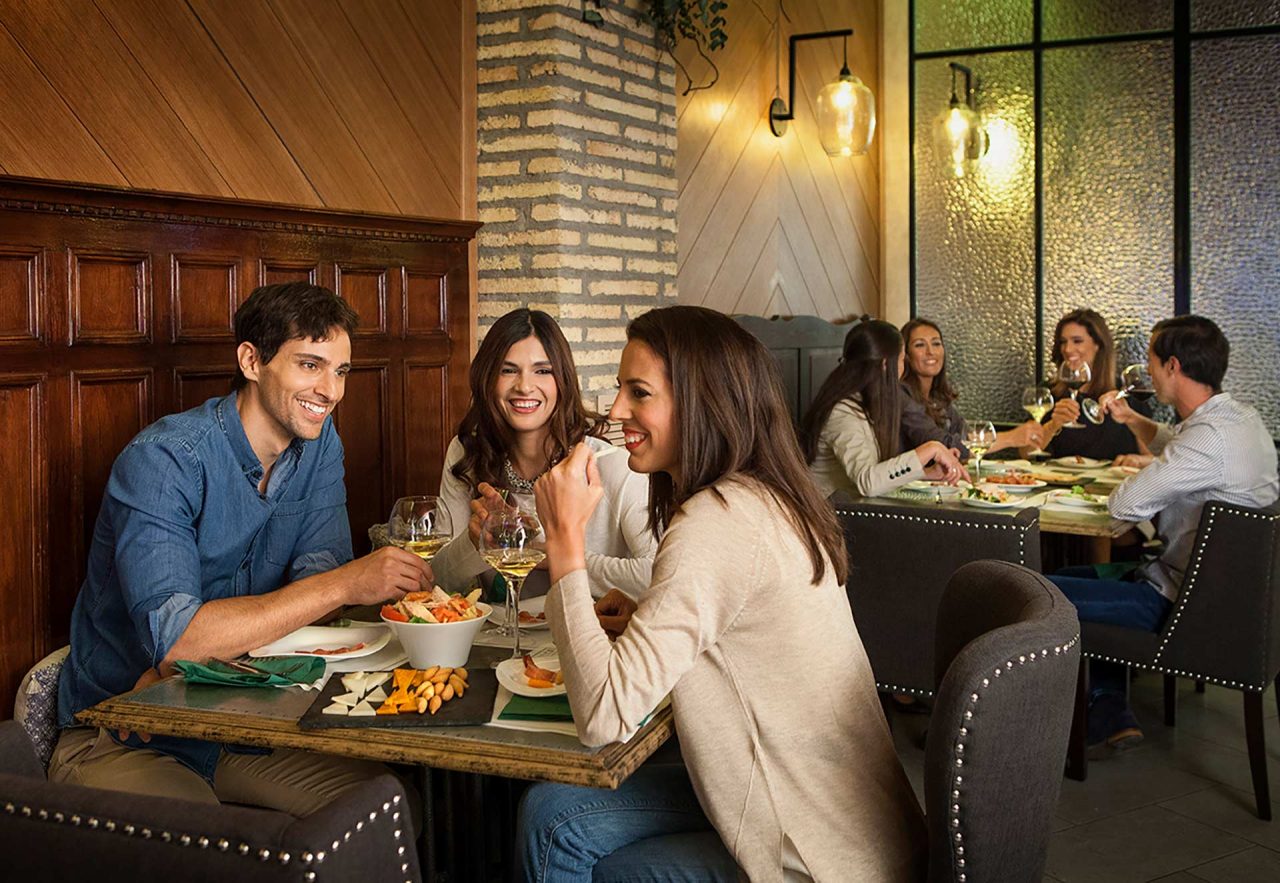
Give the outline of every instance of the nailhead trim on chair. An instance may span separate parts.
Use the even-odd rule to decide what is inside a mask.
[[[153,835],[152,829],[144,827],[140,830],[132,823],[125,823],[121,826],[114,820],[107,820],[100,825],[108,832],[117,832],[117,827],[127,837],[139,832],[143,839],[151,839]],[[272,850],[265,848],[253,849],[249,844],[241,842],[235,851],[242,856],[253,856],[262,862],[272,858]],[[5,813],[29,818],[33,816],[32,806],[24,805],[20,807],[12,802],[6,802],[3,808]],[[399,822],[400,812],[391,810],[401,803],[401,795],[396,795],[381,805],[381,814],[391,814],[393,822]],[[34,811],[36,819],[42,821],[52,820],[60,824],[66,818],[62,812],[55,811],[51,814],[47,809],[39,808]],[[299,856],[304,865],[322,864],[327,854],[323,851],[313,853],[308,851]],[[282,865],[288,865],[294,859],[289,852],[282,850],[275,854],[276,860]],[[353,832],[348,829],[340,840],[333,841],[332,851],[336,852],[341,844],[349,841]],[[192,835],[184,833],[177,836],[177,842],[184,847],[189,846],[193,841]],[[220,838],[215,842],[218,851],[227,852],[231,844],[224,838]],[[200,849],[208,848],[210,841],[207,836],[201,835],[194,840]],[[314,883],[317,879],[317,871],[307,870],[302,878],[308,883]],[[174,841],[174,833],[162,830],[158,835],[162,841],[168,843]],[[89,817],[85,823],[90,829],[99,829],[100,823],[96,817]],[[71,825],[80,826],[83,820],[79,814],[72,814],[70,818]],[[368,814],[368,822],[375,822],[379,813],[376,809]],[[365,823],[362,819],[353,827],[356,832],[362,831]],[[397,855],[403,857],[406,851],[404,845],[397,845]],[[393,833],[398,842],[402,836],[402,829],[396,828]],[[408,873],[408,862],[401,863],[401,873]]]
[[[1188,599],[1195,588],[1206,543],[1219,514],[1273,522],[1280,520],[1278,516],[1266,516],[1255,513],[1219,509],[1210,502],[1209,520],[1193,551],[1188,575],[1178,594],[1178,598],[1171,616],[1169,626],[1164,632],[1154,658],[1149,664],[1090,652],[1086,648],[1084,652],[1085,657],[1151,670],[1184,678],[1189,678],[1235,689],[1262,693],[1270,684],[1270,680],[1257,685],[1238,682],[1200,673],[1168,668],[1160,664],[1160,659],[1172,637]]]
[[[949,826],[953,831],[953,856],[959,872],[957,876],[958,883],[966,883],[963,837],[960,818],[963,777],[958,772],[954,774],[950,813]],[[982,694],[976,691],[970,694],[969,707],[963,714],[965,724],[960,727],[954,750],[954,767],[957,771],[963,768],[964,739],[969,735],[970,722],[974,720],[974,711]],[[995,668],[991,677],[998,678],[1005,672],[1013,670],[1015,662],[1020,666],[1049,658],[1050,650],[1046,648],[1020,655]],[[1081,639],[1078,632],[1069,642],[1052,648],[1052,654],[1056,657],[1070,651]],[[980,684],[982,688],[990,687],[991,679],[985,676]]]

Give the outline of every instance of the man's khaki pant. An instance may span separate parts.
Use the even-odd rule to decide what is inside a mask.
[[[384,765],[373,762],[280,748],[267,755],[247,755],[223,751],[217,766],[213,786],[173,757],[143,748],[135,749],[118,745],[105,730],[81,727],[62,731],[48,769],[49,780],[105,789],[210,803],[224,802],[270,808],[302,818],[314,812],[347,788],[389,771]]]

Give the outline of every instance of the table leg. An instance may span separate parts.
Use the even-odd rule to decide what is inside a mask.
[[[434,833],[436,824],[433,788],[433,772],[430,767],[418,766],[418,785],[423,803],[423,828],[419,846],[420,856],[420,865],[425,883],[436,883],[437,874],[436,863],[436,849]]]
[[[1111,553],[1112,539],[1109,537],[1090,537],[1090,563],[1096,564],[1109,563],[1111,560]]]

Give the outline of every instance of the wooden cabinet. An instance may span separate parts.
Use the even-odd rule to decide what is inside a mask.
[[[113,189],[77,187],[0,176],[0,715],[8,716],[16,683],[35,659],[66,642],[70,613],[84,573],[88,543],[113,460],[132,435],[156,418],[226,393],[234,370],[233,313],[260,284],[306,279],[331,287],[356,308],[362,325],[353,342],[353,369],[334,419],[345,446],[348,507],[357,554],[367,549],[366,527],[383,518],[398,494],[435,491],[447,444],[467,403],[470,314],[468,243],[479,224],[299,208]]]

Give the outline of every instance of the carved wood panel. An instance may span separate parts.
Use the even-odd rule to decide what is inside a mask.
[[[446,441],[467,403],[466,375],[469,350],[468,243],[478,224],[335,212],[104,188],[82,188],[0,176],[0,488],[0,531],[12,553],[0,557],[0,695],[11,696],[19,678],[42,655],[66,642],[70,615],[84,573],[89,544],[112,463],[137,431],[159,417],[228,393],[234,370],[233,311],[257,284],[309,279],[338,289],[360,313],[363,331],[352,344],[354,369],[334,418],[344,444],[349,516],[357,552],[367,550],[367,527],[384,518],[408,473],[419,491],[435,489]]]

